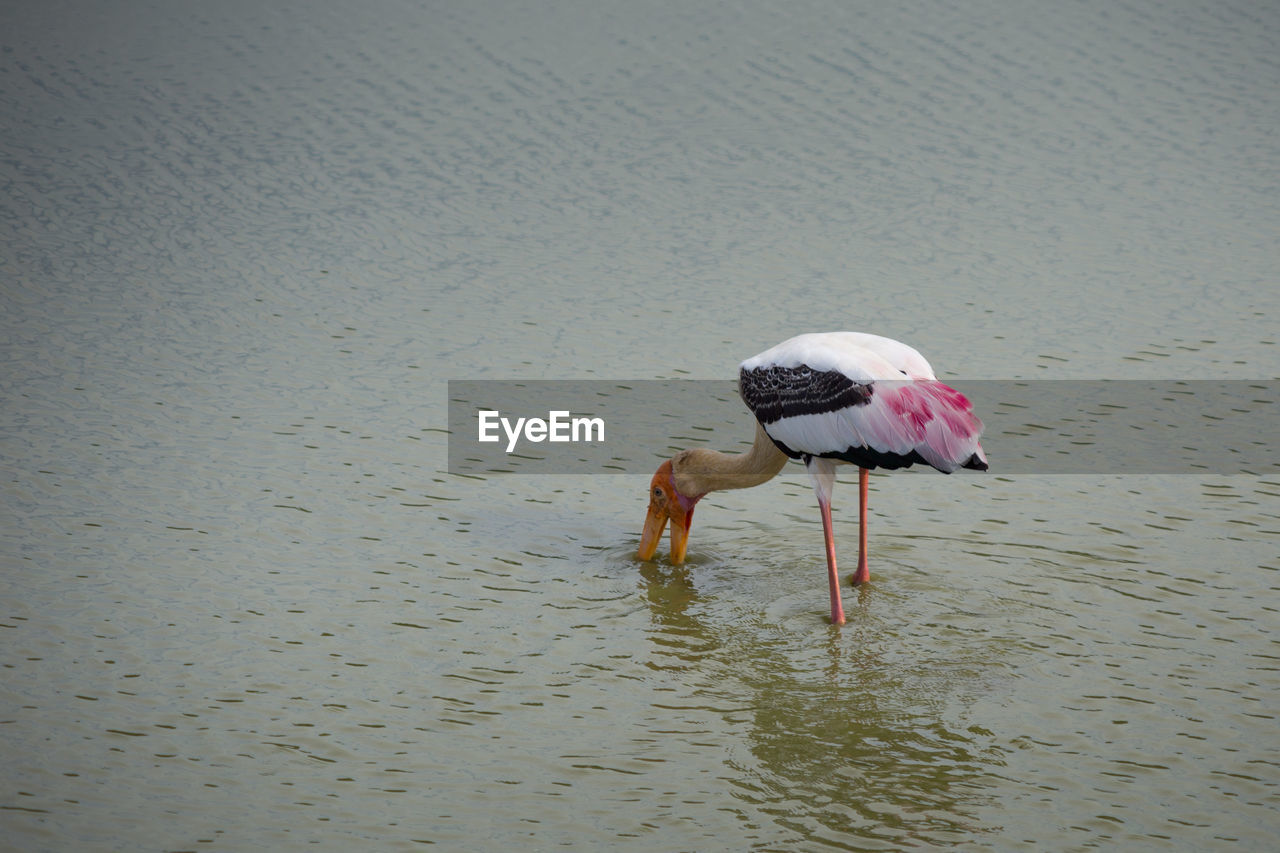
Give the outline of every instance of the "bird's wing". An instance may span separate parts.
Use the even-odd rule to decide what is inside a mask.
[[[937,380],[854,379],[837,370],[815,370],[805,365],[793,366],[766,365],[740,371],[740,391],[744,401],[779,447],[794,458],[816,456],[841,459],[866,467],[901,468],[921,461],[949,474],[960,467],[986,467],[978,440],[983,426],[966,397]]]

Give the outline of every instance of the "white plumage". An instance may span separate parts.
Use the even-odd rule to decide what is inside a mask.
[[[936,378],[927,360],[914,348],[896,340],[874,334],[844,331],[827,333],[809,333],[795,336],[741,363],[740,369],[747,370],[770,365],[793,367],[804,365],[819,371],[837,370],[853,379],[932,379]]]
[[[898,468],[922,461],[948,474],[962,467],[985,468],[986,460],[978,441],[982,427],[964,396],[937,380],[927,360],[914,348],[883,336],[851,332],[798,335],[740,364],[740,386],[745,400],[770,437],[794,458],[819,457],[839,459],[866,467]]]

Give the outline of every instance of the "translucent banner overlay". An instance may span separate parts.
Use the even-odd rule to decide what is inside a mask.
[[[1280,380],[953,380],[944,381],[967,396],[985,425],[982,441],[993,474],[1280,474],[1276,450],[1280,429]],[[535,381],[451,380],[449,384],[449,473],[487,477],[496,474],[651,474],[659,463],[683,448],[698,446],[734,453],[748,448],[754,436],[754,421],[731,380],[557,380]]]

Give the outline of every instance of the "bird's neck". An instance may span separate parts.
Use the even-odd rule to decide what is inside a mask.
[[[782,453],[757,422],[755,440],[750,450],[740,454],[728,454],[706,449],[698,448],[682,451],[672,459],[674,485],[681,494],[691,497],[700,497],[710,491],[747,488],[766,482],[777,474],[787,462],[788,457]]]

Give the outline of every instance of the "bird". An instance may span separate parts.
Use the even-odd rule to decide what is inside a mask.
[[[679,566],[685,558],[695,504],[710,491],[755,487],[771,479],[792,459],[803,461],[812,482],[823,523],[832,624],[844,624],[830,507],[837,465],[845,462],[859,467],[859,555],[853,585],[868,583],[866,510],[870,469],[899,469],[922,463],[948,474],[960,469],[988,470],[988,461],[979,441],[983,426],[965,395],[938,381],[928,361],[915,348],[893,339],[869,333],[842,331],[797,335],[739,364],[739,393],[756,420],[754,442],[748,451],[732,455],[704,448],[685,449],[660,465],[650,483],[648,509],[637,554],[639,560],[653,559],[665,527],[670,522],[670,561]]]

